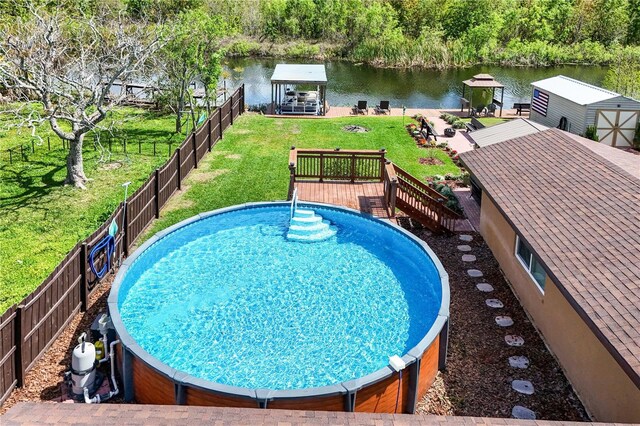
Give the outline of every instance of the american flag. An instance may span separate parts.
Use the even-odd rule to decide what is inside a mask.
[[[549,98],[548,94],[544,93],[537,89],[534,89],[533,93],[533,97],[531,107],[533,110],[546,117]]]

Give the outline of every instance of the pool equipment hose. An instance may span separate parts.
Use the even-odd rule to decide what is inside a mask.
[[[111,262],[113,255],[115,251],[115,240],[114,235],[108,234],[94,246],[90,252],[88,261],[91,270],[96,276],[99,279],[103,278],[110,269],[111,267]],[[97,255],[101,250],[106,250],[106,257],[102,267],[100,270],[97,270],[95,264],[95,259]]]

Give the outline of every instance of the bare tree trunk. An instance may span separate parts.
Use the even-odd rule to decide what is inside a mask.
[[[74,140],[69,141],[70,143],[70,149],[67,158],[67,176],[65,182],[65,184],[73,185],[79,188],[85,189],[84,185],[88,180],[84,172],[82,152],[83,142],[85,134],[77,135]]]

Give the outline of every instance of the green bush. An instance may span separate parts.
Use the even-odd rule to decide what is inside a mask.
[[[452,123],[452,127],[455,129],[461,129],[465,128],[465,122],[459,119],[458,119]]]
[[[447,199],[445,206],[454,211],[460,214],[463,214],[463,209],[454,193],[452,189],[449,185],[442,183],[435,183],[433,188],[437,191]]]
[[[585,129],[584,137],[590,139],[594,141],[599,141],[599,137],[597,134],[597,129],[595,126],[591,125],[592,126],[587,126],[586,131]]]

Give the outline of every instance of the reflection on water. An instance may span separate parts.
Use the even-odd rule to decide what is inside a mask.
[[[370,105],[375,105],[381,100],[389,100],[392,107],[399,107],[403,105],[410,108],[459,108],[459,99],[462,93],[462,81],[480,73],[488,73],[505,85],[505,107],[510,108],[514,102],[529,101],[531,92],[531,82],[561,74],[596,85],[601,85],[607,68],[582,66],[564,66],[544,68],[508,68],[493,66],[477,66],[469,68],[444,70],[412,69],[380,69],[365,65],[357,65],[345,62],[327,62],[326,66],[328,82],[327,89],[327,97],[330,105],[342,106],[355,104],[359,100],[368,100]],[[310,61],[243,58],[229,60],[227,66],[232,76],[226,81],[233,91],[240,84],[245,83],[246,104],[251,105],[270,102],[271,98],[270,78],[277,63],[289,62],[314,63]]]

